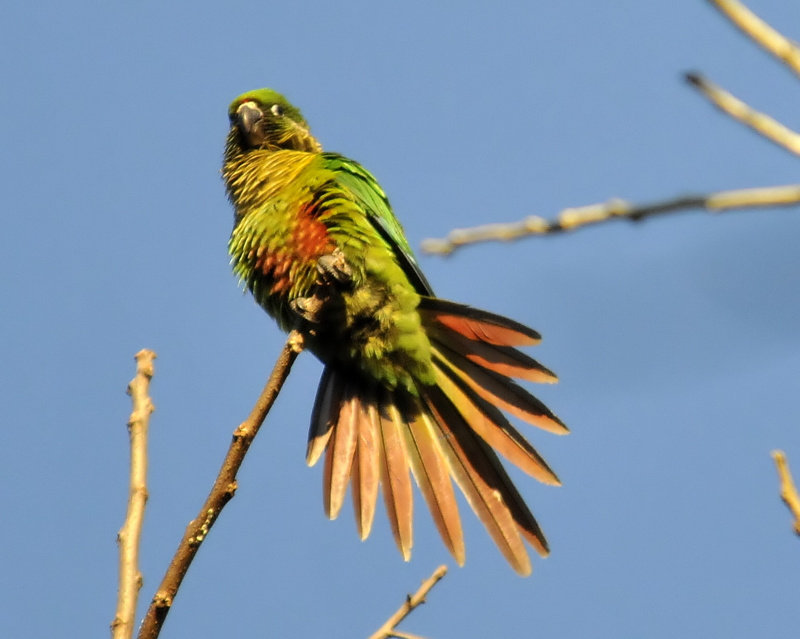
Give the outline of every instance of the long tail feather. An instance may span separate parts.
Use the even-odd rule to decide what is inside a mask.
[[[476,396],[457,376],[447,369],[440,361],[436,368],[437,385],[461,416],[468,427],[477,434],[488,444],[521,469],[545,484],[559,485],[560,481],[536,450],[510,424],[496,408]]]
[[[380,425],[374,385],[366,388],[362,396],[358,398],[358,412],[357,419],[358,427],[357,440],[351,475],[352,479],[352,497],[357,526],[361,540],[367,539],[373,522],[380,480],[379,432]]]
[[[409,462],[404,440],[403,432],[407,427],[404,419],[393,400],[390,391],[385,390],[380,409],[381,438],[381,481],[387,513],[396,543],[406,561],[410,560],[410,553],[413,542],[412,528],[413,500],[411,483],[409,475]]]
[[[448,462],[451,473],[473,509],[506,559],[519,574],[526,575],[531,573],[530,560],[518,530],[518,524],[503,497],[511,483],[495,454],[481,438],[477,436],[439,388],[430,386],[424,390],[426,402],[444,435],[439,441],[440,448]]]
[[[318,389],[312,414],[307,447],[306,463],[310,466],[315,465],[327,445],[333,429],[338,418],[339,406],[341,398],[343,381],[340,374],[330,367],[325,367]]]
[[[323,477],[323,501],[326,514],[331,519],[335,519],[340,512],[345,496],[356,446],[358,427],[359,400],[355,394],[355,389],[348,385],[345,389],[341,400],[339,415],[327,447]]]
[[[541,336],[534,330],[510,319],[464,305],[436,298],[422,298],[418,309],[426,324],[434,321],[470,339],[484,342],[495,345],[508,346],[535,345],[541,340]]]
[[[511,380],[490,370],[481,367],[454,351],[439,343],[433,351],[443,363],[461,379],[467,383],[474,391],[484,399],[531,424],[553,433],[564,434],[568,432],[567,427],[539,400]]]
[[[493,371],[507,377],[512,377],[538,383],[554,383],[559,380],[554,373],[529,356],[509,346],[490,344],[465,337],[461,334],[431,323],[428,328],[428,337],[455,352],[462,353],[465,357],[479,366]]]
[[[408,423],[408,428],[404,429],[409,459],[415,479],[425,499],[441,537],[451,554],[459,565],[463,565],[465,558],[463,535],[457,502],[446,463],[436,442],[439,426],[420,404],[418,399],[414,398],[408,412],[412,416]]]

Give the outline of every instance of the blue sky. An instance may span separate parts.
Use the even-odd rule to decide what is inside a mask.
[[[116,533],[123,520],[127,486],[126,384],[134,373],[133,353],[145,346],[158,351],[150,452],[150,492],[142,550],[143,602],[148,602],[189,519],[203,502],[235,426],[246,416],[284,340],[277,328],[236,286],[225,251],[232,218],[218,174],[230,100],[244,90],[271,85],[299,104],[324,146],[358,159],[380,178],[414,246],[455,226],[516,219],[616,197],[648,201],[690,192],[796,182],[798,160],[718,114],[682,82],[680,73],[694,68],[795,127],[800,84],[701,1],[600,3],[585,1],[515,3],[158,3],[10,2],[0,26],[2,205],[6,218],[0,240],[3,354],[0,522],[0,625],[4,637],[103,636],[113,614],[116,589]],[[784,635],[800,623],[800,546],[780,501],[769,451],[785,447],[800,477],[800,319],[797,209],[722,214],[681,214],[635,226],[618,224],[527,242],[469,248],[449,259],[418,256],[438,294],[508,315],[541,330],[545,341],[533,352],[563,380],[537,393],[573,428],[568,438],[524,430],[561,476],[565,486],[551,489],[513,472],[549,537],[553,555],[535,562],[533,577],[521,580],[508,568],[474,516],[465,512],[467,564],[454,567],[418,498],[414,558],[403,564],[381,512],[371,539],[359,542],[348,505],[335,523],[322,515],[320,470],[304,467],[307,423],[321,365],[302,355],[240,474],[240,486],[191,568],[161,636],[363,637],[369,635],[440,562],[452,570],[403,628],[428,637],[748,637]],[[776,0],[752,0],[751,6],[796,39],[800,5]]]

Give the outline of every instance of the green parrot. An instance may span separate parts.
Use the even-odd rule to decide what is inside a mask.
[[[228,110],[230,123],[222,173],[236,215],[229,246],[234,271],[259,303],[285,330],[299,329],[307,347],[325,364],[311,417],[306,461],[312,466],[325,453],[323,499],[327,517],[336,519],[350,484],[358,531],[363,540],[370,534],[380,486],[394,538],[406,561],[412,548],[412,474],[448,550],[460,565],[465,561],[464,541],[452,477],[511,566],[522,576],[532,571],[524,539],[543,556],[549,554],[545,536],[504,469],[495,451],[541,482],[559,485],[559,480],[539,454],[509,422],[499,409],[553,433],[567,433],[567,428],[550,410],[510,378],[552,384],[557,376],[514,347],[535,344],[541,337],[533,330],[510,319],[436,297],[420,269],[382,188],[365,168],[340,154],[323,152],[299,110],[273,89],[257,89],[235,98]]]

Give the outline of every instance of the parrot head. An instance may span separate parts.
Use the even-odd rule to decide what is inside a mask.
[[[273,90],[265,88],[245,93],[236,98],[231,104],[228,112],[231,125],[228,142],[237,145],[243,152],[253,149],[263,149],[272,151],[289,150],[317,152],[321,150],[321,146],[310,132],[308,125],[299,110],[287,101],[285,97]]]

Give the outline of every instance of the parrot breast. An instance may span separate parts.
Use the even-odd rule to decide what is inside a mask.
[[[318,258],[334,250],[326,226],[316,218],[312,207],[306,206],[300,210],[284,241],[286,247],[272,249],[268,246],[262,245],[252,249],[248,254],[254,273],[263,278],[270,295],[287,295],[293,298],[292,292],[299,287],[303,289],[307,288],[308,268],[316,265]],[[297,268],[302,264],[306,268]]]

